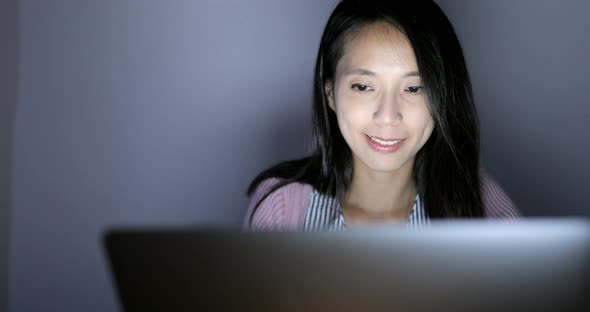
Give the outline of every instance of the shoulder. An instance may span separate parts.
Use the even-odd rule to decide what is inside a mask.
[[[276,178],[271,178],[261,182],[256,189],[251,198],[243,224],[243,230],[248,231],[267,231],[298,230],[303,220],[313,188],[311,185],[302,183],[289,183],[270,193],[283,180]]]
[[[514,203],[502,188],[489,173],[482,169],[480,172],[480,190],[482,203],[486,217],[491,218],[497,218],[515,220],[519,218],[521,214]]]

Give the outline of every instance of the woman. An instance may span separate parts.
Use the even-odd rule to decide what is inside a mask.
[[[388,1],[342,0],[335,9],[328,21],[321,40],[315,68],[313,112],[313,144],[311,156],[302,159],[280,163],[260,173],[253,181],[248,190],[251,201],[244,224],[247,230],[342,230],[355,224],[396,221],[415,227],[437,218],[476,218],[485,217],[518,218],[518,213],[512,202],[495,182],[479,166],[479,128],[468,73],[460,44],[451,24],[438,6],[432,1]]]

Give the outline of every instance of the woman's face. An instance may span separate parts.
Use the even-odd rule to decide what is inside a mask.
[[[352,151],[353,155],[355,170],[360,170],[359,166],[378,172],[396,172],[401,169],[411,170],[417,153],[430,137],[434,127],[434,123],[428,108],[426,96],[423,90],[413,49],[405,36],[399,31],[384,23],[378,23],[366,27],[359,32],[352,35],[345,45],[344,53],[337,65],[334,81],[327,82],[325,89],[330,108],[335,111],[341,133]]]

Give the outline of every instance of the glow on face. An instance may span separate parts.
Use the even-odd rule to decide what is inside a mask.
[[[412,168],[415,156],[429,138],[434,128],[434,123],[428,108],[427,100],[419,74],[413,49],[405,36],[393,27],[383,23],[378,23],[366,27],[352,36],[345,45],[344,53],[337,66],[334,80],[326,84],[326,93],[330,107],[335,111],[341,133],[352,151],[356,171],[362,168],[382,172],[392,172],[404,168]]]

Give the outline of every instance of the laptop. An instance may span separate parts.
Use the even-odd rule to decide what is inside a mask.
[[[540,219],[512,223],[485,220],[477,221],[433,222],[424,229],[412,230],[396,225],[362,228],[344,232],[304,233],[243,233],[236,231],[215,229],[114,229],[105,234],[105,247],[123,311],[525,311],[590,311],[590,222],[585,219]]]

